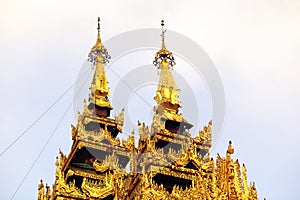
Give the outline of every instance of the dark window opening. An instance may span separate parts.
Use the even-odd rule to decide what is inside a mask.
[[[73,176],[68,177],[67,182],[67,184],[69,184],[73,182],[75,182],[75,186],[78,188],[82,188],[81,187],[83,181],[83,177],[73,175]]]
[[[166,141],[160,140],[159,141],[155,143],[155,147],[158,148],[163,148],[163,150],[165,154],[169,152],[170,148],[171,148],[176,151],[179,151],[182,147],[182,145],[181,144],[171,143]]]
[[[111,134],[111,136],[115,138],[118,134],[119,132],[116,126],[108,126],[107,129]]]
[[[93,110],[93,114],[94,114],[100,117],[109,117],[110,115],[110,110],[107,108],[95,106]]]
[[[182,188],[185,189],[188,187],[192,186],[192,181],[190,180],[170,176],[161,174],[156,174],[153,178],[154,181],[159,185],[161,185],[162,184],[165,189],[170,193],[172,192],[174,186],[177,185]]]
[[[203,157],[207,154],[207,151],[203,149],[197,148],[197,153],[201,155],[203,159]]]
[[[111,194],[106,197],[101,200],[113,200],[114,198],[115,197]]]
[[[191,161],[184,167],[191,169],[198,170],[196,166],[194,165],[192,161]]]
[[[94,104],[89,104],[88,108],[93,111],[93,114],[98,116],[101,117],[109,117],[110,115],[110,111],[111,109],[106,107],[102,107]]]
[[[173,133],[178,133],[179,131],[180,123],[175,121],[167,120],[166,120],[165,124],[165,128],[169,131]]]

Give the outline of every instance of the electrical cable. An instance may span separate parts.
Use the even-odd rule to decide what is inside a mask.
[[[29,169],[26,173],[25,175],[10,199],[11,200],[13,199],[21,187],[28,176],[35,165],[39,159],[41,155],[53,137],[55,133],[59,127],[62,122],[64,118],[68,112],[73,103],[72,101],[69,106],[68,106],[60,120],[52,132],[50,136],[45,144],[32,164]],[[90,72],[88,76],[81,87],[80,88],[78,92],[75,96],[74,99],[76,99],[79,93],[85,84],[89,77],[92,71],[91,69]]]
[[[19,135],[16,139],[3,150],[0,154],[0,158],[5,153],[21,138],[42,118],[45,115],[61,100],[74,86],[90,69],[88,70],[82,74],[82,76],[78,79],[63,93],[62,94],[57,100],[53,103],[34,121]]]

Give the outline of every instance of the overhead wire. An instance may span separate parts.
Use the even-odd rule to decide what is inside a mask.
[[[65,111],[63,115],[56,126],[55,127],[50,136],[47,140],[43,147],[28,170],[23,178],[15,191],[10,199],[11,200],[13,199],[19,190],[30,173],[39,159],[42,154],[46,148],[53,137],[55,133],[59,127],[66,115],[71,107],[73,103],[72,101]],[[89,75],[87,77],[77,93],[75,94],[74,99],[76,99],[78,95],[88,79],[90,75],[93,70],[89,69],[88,71],[90,71]]]
[[[70,87],[59,96],[59,98],[58,98],[41,114],[21,133],[18,137],[14,139],[14,141],[9,144],[0,154],[0,159],[13,145],[27,133],[40,119],[45,115],[61,100],[76,84],[90,69],[86,71],[70,86]]]

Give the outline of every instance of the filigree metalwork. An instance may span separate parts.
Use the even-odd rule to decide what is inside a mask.
[[[88,60],[91,64],[91,65],[95,67],[97,63],[98,62],[102,62],[102,64],[106,64],[110,62],[109,61],[111,57],[108,53],[107,49],[103,46],[100,46],[96,48],[90,52],[88,56]],[[102,55],[101,56],[102,59],[99,59],[98,55]]]
[[[167,49],[166,50],[165,41],[165,34],[166,30],[164,28],[164,20],[161,21],[162,31],[161,35],[162,41],[162,46],[160,50],[156,53],[155,58],[153,62],[154,65],[159,69],[161,69],[161,64],[164,63],[171,69],[176,64],[172,52]]]
[[[98,62],[100,62],[105,65],[105,64],[109,63],[109,60],[111,57],[108,52],[105,46],[102,44],[100,34],[100,18],[98,18],[98,32],[97,41],[95,45],[93,47],[88,55],[88,60],[92,66],[93,67],[95,67],[96,66]]]

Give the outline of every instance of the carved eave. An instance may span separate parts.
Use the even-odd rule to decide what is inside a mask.
[[[79,134],[78,139],[86,143],[93,144],[105,144],[117,146],[120,146],[120,140],[117,138],[112,138],[108,132],[109,131],[102,130],[99,132],[87,131],[83,134]]]
[[[73,167],[71,165],[71,168],[70,166],[66,175],[66,179],[71,175],[79,176],[88,178],[98,180],[105,180],[105,176],[106,174],[104,173],[100,174],[96,172],[98,171],[93,171],[81,168]]]
[[[154,135],[152,139],[157,142],[158,141],[160,140],[172,143],[183,144],[190,143],[188,142],[192,139],[186,135],[179,135],[181,134],[171,132],[165,129],[161,129],[159,132]]]
[[[117,157],[119,165],[121,168],[125,168],[129,161],[130,154],[128,153],[124,147],[120,147],[114,146],[107,144],[97,144],[93,143],[83,142],[83,148],[91,154],[91,158],[89,159],[96,159],[100,161],[102,161],[108,156],[113,154]],[[80,156],[79,153],[81,149],[80,149],[76,152],[77,156]]]
[[[198,152],[199,152],[203,155],[204,155],[209,152],[210,147],[211,149],[212,143],[212,121],[209,121],[208,125],[204,126],[203,129],[204,130],[199,131],[199,136],[194,138],[193,140],[193,144],[194,144]]]
[[[125,167],[128,162],[129,162],[130,152],[129,152],[123,147],[113,146],[109,144],[99,143],[93,143],[82,141],[76,141],[73,145],[72,149],[71,149],[70,153],[66,159],[66,160],[63,165],[62,170],[63,171],[64,171],[69,167],[72,160],[79,151],[84,148],[88,148],[93,154],[97,155],[102,154],[104,159],[105,155],[107,155],[111,154],[113,152],[118,158],[121,166]],[[123,160],[125,163],[122,164]],[[125,162],[124,160],[125,158]]]
[[[52,200],[53,199],[61,200],[64,199],[82,199],[86,200],[95,199],[100,199],[110,196],[108,195],[114,196],[114,178],[112,174],[106,174],[105,177],[102,177],[99,179],[83,177],[80,186],[76,185],[76,180],[74,179],[68,182],[68,183],[64,180],[60,179],[56,179],[56,183],[53,186]]]
[[[199,170],[200,169],[201,169],[202,164],[203,164],[199,157],[196,155],[194,155],[190,156],[190,155],[186,153],[180,158],[175,160],[174,162],[174,166],[183,167],[183,168],[188,167],[188,166],[191,162],[195,168]]]
[[[109,126],[116,127],[121,134],[122,132],[122,127],[124,123],[124,117],[122,112],[117,116],[115,116],[115,119],[110,118],[106,117],[102,117],[94,114],[88,113],[86,114],[85,112],[82,116],[82,124],[86,125],[92,122],[104,124],[104,125]]]
[[[185,119],[183,117],[181,113],[179,114],[172,113],[168,112],[164,112],[162,116],[162,119],[174,121],[181,123],[181,126],[185,126],[187,130],[188,129],[191,129],[193,126],[193,124],[192,124]]]
[[[107,118],[94,115],[85,115],[83,118],[83,124],[85,124],[85,125],[91,122],[103,123],[104,124],[112,126],[117,126],[117,125],[114,119]]]
[[[197,170],[181,167],[175,166],[173,165],[169,167],[162,168],[159,166],[155,166],[151,165],[149,168],[149,169],[152,173],[152,176],[154,176],[158,174],[161,174],[174,177],[191,180],[195,180],[197,175],[198,174],[200,173],[199,170]]]
[[[149,187],[155,187],[155,184],[160,185],[167,190],[169,194],[166,195],[166,197],[170,195],[170,194],[176,186],[180,187],[184,189],[187,189],[192,186],[196,179],[200,174],[200,171],[192,169],[190,169],[182,167],[177,167],[173,165],[171,166],[167,166],[163,168],[156,166],[151,165],[149,169],[151,174],[151,181],[153,184]]]
[[[110,102],[105,99],[106,98],[102,98],[95,96],[89,95],[89,101],[90,103],[88,107],[90,110],[95,106],[97,106],[107,108],[111,110],[113,109],[113,108],[110,103]]]
[[[83,147],[83,143],[81,141],[77,140],[73,143],[71,150],[64,163],[63,162],[62,171],[63,173],[69,165],[71,160],[75,154],[78,149]]]
[[[98,144],[94,143],[84,142],[84,146],[88,148],[93,148],[91,149],[99,150],[103,152],[112,153],[112,152],[116,155],[118,156],[119,155],[126,157],[129,157],[130,152],[127,151],[124,147],[111,145],[109,144],[102,144],[104,143]]]
[[[182,104],[181,102],[171,102],[171,100],[167,98],[163,97],[162,98],[160,94],[161,92],[159,89],[156,93],[156,97],[155,95],[154,99],[157,103],[158,104],[157,108],[159,112],[166,111],[170,113],[177,113],[179,108],[183,105]]]
[[[200,173],[202,164],[201,161],[193,159],[187,159],[186,162],[177,163],[175,158],[173,163],[168,162],[167,160],[171,160],[166,157],[165,160],[161,157],[159,161],[155,161],[151,160],[150,162],[144,161],[145,162],[140,164],[145,168],[146,171],[151,171],[151,172],[153,176],[158,173],[173,176],[177,177],[182,178],[182,174],[188,174],[192,175],[195,174]],[[193,166],[193,167],[188,166],[191,162]],[[189,176],[190,179],[193,176]],[[147,160],[150,158],[146,158]]]
[[[151,166],[156,166],[162,168],[168,167],[181,171],[178,169],[184,169],[182,168],[188,169],[199,170],[203,164],[202,160],[203,159],[199,157],[197,152],[195,151],[195,147],[190,147],[186,149],[182,149],[178,152],[170,148],[168,153],[164,153],[162,149],[144,154],[141,155],[140,160],[141,160],[140,165],[141,167],[145,167],[146,171]],[[162,170],[164,169],[160,169],[160,171]]]
[[[208,150],[211,146],[211,143],[207,143],[206,141],[201,140],[201,138],[199,137],[195,137],[197,138],[193,138],[193,144],[195,144],[197,148],[206,148],[204,149],[208,148]]]

